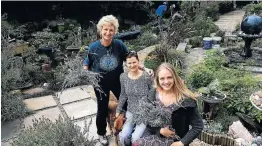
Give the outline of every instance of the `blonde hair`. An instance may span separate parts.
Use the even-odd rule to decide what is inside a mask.
[[[162,63],[157,69],[156,71],[154,80],[155,86],[158,90],[160,90],[162,89],[159,82],[159,78],[158,76],[159,72],[163,69],[166,69],[170,71],[172,75],[174,82],[173,87],[173,91],[175,95],[175,99],[176,103],[179,103],[185,96],[193,99],[196,100],[197,96],[196,94],[195,94],[187,88],[185,84],[183,83],[181,78],[180,78],[172,65],[168,63]]]
[[[98,34],[100,34],[104,24],[107,23],[109,23],[114,26],[115,30],[114,28],[115,34],[118,32],[119,23],[117,18],[112,15],[105,15],[107,16],[103,16],[99,21],[97,25],[97,30]]]

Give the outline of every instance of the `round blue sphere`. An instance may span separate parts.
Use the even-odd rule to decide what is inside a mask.
[[[249,34],[259,34],[262,30],[262,17],[261,17],[257,15],[249,15],[251,16],[247,16],[242,22],[241,25],[241,29],[244,33]]]

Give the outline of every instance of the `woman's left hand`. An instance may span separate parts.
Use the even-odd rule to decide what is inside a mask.
[[[144,69],[152,78],[154,75],[154,73],[152,69],[144,68]]]
[[[184,146],[184,144],[180,141],[176,141],[178,142],[174,142],[169,146]]]

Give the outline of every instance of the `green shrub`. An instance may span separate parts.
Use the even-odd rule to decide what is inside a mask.
[[[220,1],[218,5],[219,5],[219,12],[222,14],[232,11],[234,8],[233,2],[231,1]]]
[[[257,47],[262,48],[262,39],[260,38],[261,39],[257,39],[254,41],[253,42],[251,45],[251,47]]]
[[[144,66],[147,68],[149,68],[155,71],[157,68],[161,63],[162,62],[156,59],[146,59],[144,62]]]
[[[210,36],[210,34],[218,31],[219,30],[218,26],[216,26],[212,20],[208,18],[202,16],[198,16],[193,23],[193,26],[196,31],[194,35],[195,36],[200,36],[205,37]]]
[[[51,120],[45,118],[35,119],[32,126],[29,127],[20,132],[14,140],[12,144],[14,146],[33,146],[37,145],[42,146],[93,146],[94,142],[90,141],[84,136],[86,132],[82,132],[80,127],[76,125],[69,119],[64,120],[60,116],[59,119],[54,122],[54,123],[50,121]],[[87,130],[89,126],[86,125]]]
[[[243,77],[244,74],[248,74],[248,72],[242,70],[227,68],[223,67],[221,68],[215,72],[214,73],[217,79],[218,78],[220,80],[225,80],[232,79],[233,76],[235,78],[239,78]]]
[[[1,103],[1,120],[2,122],[9,121],[19,118],[22,118],[26,116],[29,112],[29,110],[28,110],[23,102],[23,98],[21,96],[17,95],[12,95],[3,91],[2,90]]]
[[[225,64],[227,62],[225,56],[220,52],[214,49],[206,51],[206,55],[203,62],[199,64],[195,67],[190,75],[189,74],[188,81],[193,88],[198,88],[207,86],[210,82],[216,78],[217,78],[216,72],[220,70],[224,63]]]
[[[231,112],[232,113],[240,112],[248,115],[260,122],[261,120],[262,122],[261,110],[260,112],[254,107],[252,105],[249,99],[250,95],[255,92],[259,90],[259,88],[257,87],[248,87],[244,86],[240,87],[238,85],[238,88],[234,88],[234,90],[229,92],[228,91],[229,95],[226,102],[225,103],[226,107],[227,105],[227,110]]]
[[[233,122],[237,121],[240,119],[236,116],[234,116],[234,114],[229,112],[225,104],[221,103],[220,105],[219,103],[219,111],[218,109],[217,115],[214,119],[214,121],[222,124],[223,126],[221,130],[223,132],[227,133],[229,129],[229,126],[233,124]]]
[[[202,46],[202,42],[203,38],[198,36],[196,36],[189,39],[189,44],[192,45],[192,48],[201,47]]]
[[[205,66],[209,68],[209,69],[213,71],[217,71],[217,70],[221,69],[221,67],[227,63],[227,60],[224,54],[220,52],[215,49],[210,49],[212,50],[207,50],[205,54],[206,55],[204,59],[204,62]]]
[[[183,71],[182,70],[186,68],[185,64],[185,60],[186,54],[184,51],[179,51],[172,49],[171,48],[168,52],[167,58],[167,62],[171,64],[175,67],[175,69],[179,75],[180,77],[184,77]]]
[[[219,10],[219,6],[217,2],[213,2],[211,3],[204,8],[205,13],[207,17],[209,17],[214,21],[215,21],[219,19],[219,12],[218,14]]]
[[[47,47],[58,48],[61,46],[61,40],[64,39],[64,36],[59,33],[52,33],[50,29],[46,28],[44,29],[42,30],[44,31],[39,31],[32,34],[32,35],[34,38],[29,40],[30,44],[34,45],[37,48],[43,48]]]
[[[246,10],[246,15],[258,14],[258,16],[261,12],[262,14],[262,3],[261,2],[257,4],[250,4],[246,5],[245,12]]]
[[[196,66],[190,74],[187,80],[187,81],[190,85],[191,86],[194,88],[206,87],[211,81],[215,79],[215,77],[213,71],[212,71],[208,68],[202,64],[198,64],[200,65]]]
[[[250,75],[248,74],[242,74],[243,77],[237,77],[231,76],[231,78],[230,79],[222,80],[221,81],[221,88],[222,86],[224,91],[225,90],[234,91],[234,93],[237,89],[244,88],[252,88],[256,87],[258,83],[257,79],[256,79]]]
[[[224,125],[222,127],[222,124],[216,121],[212,121],[208,122],[208,123],[204,128],[203,130],[209,133],[213,133],[216,134],[221,133]]]
[[[125,42],[127,46],[129,49],[137,51],[137,52],[147,47],[157,44],[159,42],[159,38],[155,35],[151,32],[153,31],[146,31],[142,33],[137,39],[131,40]]]
[[[228,98],[222,103],[225,109],[229,112],[227,116],[233,116],[234,113],[239,112],[244,113],[250,116],[258,121],[262,121],[262,114],[255,109],[252,105],[249,99],[250,95],[256,91],[261,90],[259,87],[259,83],[261,82],[261,78],[254,78],[252,74],[249,72],[237,69],[227,68],[223,66],[227,63],[227,60],[223,54],[214,49],[206,51],[206,55],[203,62],[197,65],[193,70],[189,76],[187,82],[191,87],[195,88],[206,87],[209,83],[215,79],[215,78],[219,80],[220,84],[218,88],[225,92]],[[232,121],[218,121],[224,125],[232,123]],[[219,117],[227,117],[223,115]]]

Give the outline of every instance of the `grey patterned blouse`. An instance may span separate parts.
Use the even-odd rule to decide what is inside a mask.
[[[137,79],[130,79],[128,76],[128,72],[125,72],[120,75],[121,91],[119,99],[119,103],[117,109],[117,111],[118,113],[122,111],[124,109],[122,109],[125,102],[127,101],[127,111],[134,113],[134,112],[139,104],[139,100],[146,97],[149,91],[153,86],[153,79],[144,71],[141,76]]]

